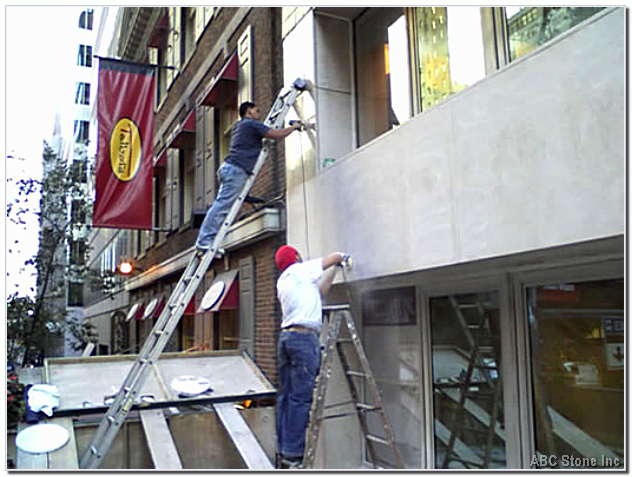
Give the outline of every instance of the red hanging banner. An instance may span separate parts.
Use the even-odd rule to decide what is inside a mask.
[[[133,229],[152,229],[152,207],[153,105],[155,90],[155,67],[124,61],[100,58],[99,65],[98,101],[97,109],[98,135],[96,170],[96,195],[93,211],[92,226]]]

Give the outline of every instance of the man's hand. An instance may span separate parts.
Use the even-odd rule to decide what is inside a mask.
[[[300,120],[290,120],[289,122],[289,126],[294,128],[295,129],[300,130],[304,129],[304,123]]]
[[[351,255],[343,252],[335,252],[340,255],[340,260],[338,264],[337,263],[338,266],[346,268],[350,267],[351,263]]]

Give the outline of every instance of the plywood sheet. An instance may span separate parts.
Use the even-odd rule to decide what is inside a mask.
[[[195,353],[164,353],[148,373],[140,394],[153,395],[152,403],[157,406],[171,403],[175,405],[204,400],[211,402],[238,400],[240,396],[261,396],[273,394],[275,389],[247,355],[239,351],[215,351]],[[60,404],[55,414],[78,413],[105,409],[104,397],[117,391],[133,365],[136,355],[107,356],[72,358],[51,358],[46,360],[46,382],[57,386],[60,392]],[[184,375],[202,376],[209,380],[212,391],[190,398],[181,398],[174,394],[169,385],[172,379]]]

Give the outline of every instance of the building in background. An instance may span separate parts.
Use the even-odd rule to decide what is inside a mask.
[[[92,47],[95,37],[93,26],[96,16],[94,9],[85,9],[78,15],[75,28],[76,48],[73,52],[77,57],[72,74],[74,85],[74,106],[72,110],[72,130],[74,135],[70,138],[64,137],[63,131],[67,130],[61,122],[69,119],[56,115],[53,135],[49,143],[56,160],[44,158],[43,171],[44,193],[41,206],[43,212],[40,222],[40,243],[46,247],[47,237],[56,236],[51,228],[67,221],[71,223],[66,237],[60,239],[65,241],[64,246],[58,248],[54,262],[60,265],[50,277],[42,277],[38,272],[38,288],[47,280],[47,304],[54,313],[65,316],[66,325],[73,324],[80,326],[83,321],[83,280],[81,269],[85,265],[87,229],[87,219],[83,197],[88,188],[87,148],[89,137],[89,121],[90,109],[95,97],[95,86],[92,64]],[[53,194],[46,195],[47,181],[55,180],[52,176],[56,163],[69,167],[74,183],[79,185],[63,204],[58,203],[59,198]],[[70,356],[78,354],[77,340],[67,326],[47,352],[47,356]],[[53,220],[48,220],[51,213],[57,217]]]
[[[155,98],[154,173],[153,202],[154,228],[148,231],[105,229],[94,229],[90,238],[91,254],[90,268],[96,272],[111,273],[125,260],[134,264],[134,272],[129,276],[115,275],[113,293],[87,290],[86,314],[99,331],[99,347],[103,353],[135,352],[139,350],[190,258],[203,214],[216,195],[216,172],[228,151],[231,127],[238,118],[238,105],[245,100],[255,101],[265,113],[282,87],[281,10],[276,8],[169,7],[165,8],[122,8],[118,11],[112,43],[106,56],[132,61],[159,65]],[[283,145],[281,141],[274,147],[251,192],[253,199],[245,205],[226,238],[224,259],[216,260],[186,311],[165,350],[217,350],[242,348],[252,356],[270,379],[276,380],[275,346],[280,316],[275,294],[274,250],[284,242],[284,178]],[[206,306],[205,294],[212,285],[220,282],[224,290],[216,304]]]
[[[315,84],[314,99],[303,107],[316,113],[317,141],[315,147],[292,136],[286,140],[287,239],[311,259],[333,249],[352,253],[355,265],[346,283],[338,282],[336,301],[349,299],[407,468],[530,468],[558,463],[562,468],[622,467],[624,455],[624,387],[625,75],[625,11],[621,8],[563,7],[454,7],[382,8],[284,7],[282,28],[284,81],[303,75]],[[366,450],[358,451],[359,431],[334,420],[328,423],[320,449],[327,468],[359,468]]]

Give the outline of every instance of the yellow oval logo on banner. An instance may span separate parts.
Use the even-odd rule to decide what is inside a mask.
[[[110,160],[112,171],[117,178],[122,181],[129,181],[134,178],[140,166],[141,150],[141,140],[139,130],[135,123],[130,118],[122,118],[116,124],[112,132],[110,140]]]

